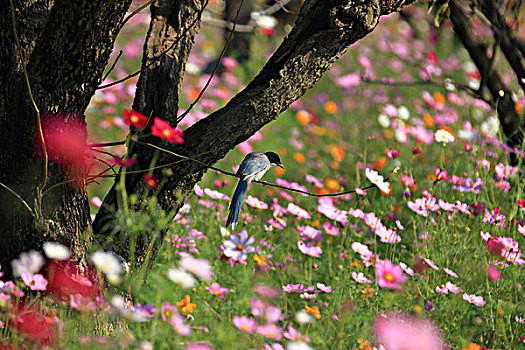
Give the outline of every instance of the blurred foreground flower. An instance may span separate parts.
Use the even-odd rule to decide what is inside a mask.
[[[119,259],[114,253],[101,251],[98,251],[91,255],[90,259],[97,268],[105,274],[109,281],[113,283],[118,282],[120,274],[123,270],[121,263]]]
[[[71,253],[67,247],[59,243],[55,242],[47,242],[43,244],[43,249],[45,254],[47,258],[57,260],[66,260],[70,257]]]
[[[43,314],[39,309],[34,306],[32,306],[21,304],[18,308],[14,316],[13,328],[17,329],[17,332],[25,336],[30,341],[40,346],[45,346],[56,347],[58,340],[58,324],[57,319]]]
[[[392,350],[442,350],[444,345],[439,329],[429,320],[421,318],[417,318],[406,315],[398,314],[389,314],[389,315],[377,317],[374,324],[374,335],[377,343],[382,345],[385,349]]]
[[[46,265],[45,270],[45,275],[48,281],[47,290],[52,293],[61,298],[65,298],[69,299],[71,295],[81,295],[84,297],[94,299],[100,294],[100,290],[96,270],[89,266],[80,266],[80,264],[74,261],[65,261],[49,260]]]

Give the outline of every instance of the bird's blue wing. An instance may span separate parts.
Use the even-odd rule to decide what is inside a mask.
[[[237,175],[243,180],[248,177],[266,169],[269,167],[270,163],[267,157],[263,153],[257,152],[252,152],[246,156],[242,163],[237,171]]]

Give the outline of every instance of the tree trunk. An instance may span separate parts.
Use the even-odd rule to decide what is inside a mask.
[[[69,183],[57,185],[72,180],[57,164],[49,163],[46,182],[44,175],[44,160],[35,155],[35,134],[38,114],[30,99],[30,90],[41,116],[47,113],[60,113],[63,125],[79,124],[85,128],[84,112],[101,79],[122,19],[132,0],[54,0],[15,0],[13,7],[16,19],[15,24],[20,44],[17,49],[10,2],[5,0],[0,8],[0,144],[2,151],[0,155],[0,182],[13,191],[0,187],[0,212],[2,251],[0,255],[0,263],[4,268],[23,251],[40,248],[44,241],[55,240],[70,246],[77,255],[87,245],[82,240],[82,234],[89,225],[89,208],[84,183],[75,180],[75,187]],[[28,85],[26,82],[20,52],[27,69]],[[31,209],[27,208],[14,193],[18,194]]]
[[[162,145],[167,149],[211,165],[222,158],[239,143],[244,141],[265,125],[278,117],[291,103],[304,94],[345,51],[353,43],[364,37],[376,27],[380,16],[399,10],[411,1],[383,1],[380,8],[380,1],[306,0],[292,31],[260,72],[246,88],[232,99],[227,105],[198,122],[185,131],[184,145]],[[206,166],[190,161],[185,161],[170,167],[172,171],[158,197],[161,208],[167,211],[178,210],[182,204],[184,199],[207,170]],[[117,207],[115,185],[111,190],[99,212],[94,224],[95,233],[103,234],[102,227],[111,227],[112,213]],[[128,193],[145,193],[141,174],[126,176],[126,189]],[[180,159],[162,152],[156,165],[166,164]],[[118,253],[126,257],[126,247],[121,246]],[[161,171],[155,173],[160,179],[163,175]],[[138,146],[131,141],[133,149]]]

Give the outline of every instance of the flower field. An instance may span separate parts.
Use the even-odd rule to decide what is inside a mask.
[[[525,243],[525,183],[521,175],[523,153],[517,152],[518,164],[510,165],[509,154],[514,151],[504,144],[496,112],[488,103],[471,94],[482,82],[478,71],[446,23],[435,29],[423,8],[411,7],[411,25],[397,14],[382,18],[377,30],[349,48],[317,85],[273,122],[242,143],[214,167],[234,173],[246,154],[253,151],[278,153],[285,168],[271,168],[262,179],[270,184],[251,183],[242,209],[238,227],[231,233],[225,226],[229,206],[238,178],[209,169],[177,214],[158,210],[153,197],[144,210],[118,212],[119,228],[132,234],[162,235],[163,242],[156,256],[132,256],[128,263],[111,252],[111,242],[92,242],[86,232],[89,266],[79,271],[68,249],[49,240],[42,251],[26,252],[13,262],[14,280],[0,280],[0,349],[48,348],[75,349],[319,349],[412,349],[525,349],[525,257],[521,254]],[[252,37],[252,58],[247,63],[225,56],[221,74],[214,76],[202,99],[174,129],[158,115],[152,129],[153,135],[173,144],[184,142],[184,129],[224,105],[256,75],[280,40],[263,30]],[[86,114],[91,143],[125,140],[130,125],[143,128],[148,118],[131,109],[137,78],[97,91]],[[222,50],[220,32],[206,25],[198,36],[186,68],[180,115],[197,96],[210,76],[203,70]],[[120,49],[124,53],[105,82],[117,81],[138,68],[150,15],[144,11],[131,18],[118,38],[112,61]],[[125,168],[134,160],[125,158],[125,146],[121,145],[93,153],[102,160],[91,168],[92,174],[109,175],[108,165]],[[114,178],[94,175],[88,189],[94,215]],[[164,185],[151,170],[144,172],[144,180],[153,193]],[[516,92],[515,107],[521,114],[525,105],[525,98]],[[151,264],[151,270],[133,264],[138,260]],[[504,72],[510,70],[497,60]],[[312,193],[307,195],[289,189]]]

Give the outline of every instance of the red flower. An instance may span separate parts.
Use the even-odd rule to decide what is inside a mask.
[[[504,245],[496,238],[490,237],[486,242],[486,246],[489,253],[496,256],[502,256],[504,251]]]
[[[91,267],[83,265],[81,273],[79,263],[72,261],[63,261],[49,260],[46,265],[45,272],[46,279],[48,280],[48,286],[47,290],[52,293],[61,298],[69,298],[70,295],[80,294],[84,297],[95,299],[100,293],[100,288],[97,276],[97,272]]]
[[[30,306],[21,304],[16,313],[13,326],[19,333],[24,335],[30,341],[41,346],[49,346],[54,348],[57,344],[58,340],[58,325],[54,318],[44,315],[39,309],[34,306]]]
[[[49,161],[59,164],[71,179],[81,179],[86,175],[90,160],[86,143],[87,135],[87,131],[86,124],[82,116],[67,114],[63,114],[47,113],[42,116],[42,130],[44,137],[46,149]],[[44,154],[40,134],[37,127],[35,131],[34,142],[36,154],[44,159]]]
[[[126,110],[123,110],[124,120],[127,125],[133,126],[140,129],[144,129],[146,126],[149,118],[145,115],[141,113],[134,110],[129,111],[129,110],[124,109]]]
[[[156,136],[173,144],[180,144],[184,142],[183,137],[184,134],[182,130],[177,128],[172,128],[167,121],[165,121],[159,118],[155,117],[154,121],[154,125],[153,125],[151,130],[153,135]]]
[[[147,186],[152,189],[154,189],[158,186],[159,182],[156,176],[155,176],[147,173],[143,176]]]

